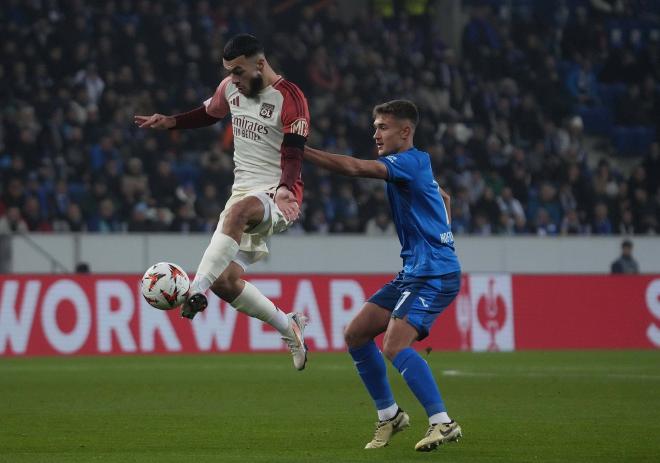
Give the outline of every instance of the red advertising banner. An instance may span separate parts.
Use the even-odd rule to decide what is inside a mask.
[[[211,294],[208,308],[192,321],[180,317],[177,310],[163,311],[152,308],[141,298],[138,275],[56,275],[2,275],[0,279],[0,356],[153,353],[285,351],[279,333],[261,322],[239,313],[226,303]],[[463,285],[457,299],[439,318],[430,335],[419,347],[448,350],[492,350],[599,348],[660,348],[660,276],[529,276],[501,274],[472,274],[463,276]],[[249,280],[285,311],[303,311],[309,316],[310,322],[305,333],[311,351],[344,351],[343,330],[368,297],[394,276],[387,275],[258,275]]]
[[[570,349],[593,348],[660,348],[660,276],[551,276],[512,276],[512,282],[515,292],[516,328],[516,349],[544,349],[563,348]]]

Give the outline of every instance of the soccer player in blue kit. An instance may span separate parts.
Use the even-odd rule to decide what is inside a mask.
[[[380,158],[376,160],[365,160],[333,154],[307,147],[304,153],[305,159],[325,169],[348,176],[385,179],[392,215],[402,247],[403,270],[396,277],[373,295],[345,329],[345,340],[362,381],[376,405],[379,419],[373,439],[364,447],[369,449],[385,447],[393,435],[409,426],[409,416],[395,402],[387,376],[383,353],[398,370],[428,415],[429,427],[424,437],[414,446],[417,451],[430,451],[447,442],[456,441],[462,436],[460,425],[449,417],[438,387],[428,364],[411,346],[414,342],[426,338],[435,320],[457,295],[460,287],[460,265],[454,250],[454,239],[449,225],[450,215],[445,203],[449,198],[434,179],[429,154],[414,148],[413,137],[419,118],[417,107],[408,100],[395,100],[376,106],[373,111],[375,132],[374,137]],[[382,355],[373,339],[385,331]]]

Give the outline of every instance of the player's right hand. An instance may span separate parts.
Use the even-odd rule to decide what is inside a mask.
[[[274,200],[275,203],[288,221],[294,221],[298,219],[300,212],[300,208],[293,193],[284,186],[281,186],[277,188]]]
[[[164,130],[174,128],[176,125],[176,121],[174,117],[164,115],[156,113],[150,116],[142,115],[134,115],[134,121],[138,126],[140,128],[150,128]]]

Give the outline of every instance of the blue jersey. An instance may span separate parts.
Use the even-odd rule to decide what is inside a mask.
[[[388,170],[387,191],[393,218],[402,247],[403,271],[406,276],[415,277],[437,276],[460,271],[460,265],[454,249],[454,240],[448,221],[448,214],[437,183],[434,178],[428,153],[413,149],[379,158]]]

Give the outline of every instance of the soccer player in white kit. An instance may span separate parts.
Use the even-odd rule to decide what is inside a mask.
[[[157,114],[149,116],[135,116],[135,123],[142,128],[167,129],[188,129],[210,126],[231,113],[234,141],[234,181],[231,194],[210,242],[200,262],[187,299],[182,308],[182,316],[192,318],[207,307],[206,290],[210,289],[237,310],[268,323],[281,333],[292,354],[295,368],[301,371],[306,366],[307,350],[304,340],[305,316],[297,313],[285,314],[253,285],[242,278],[248,267],[268,254],[267,239],[273,234],[286,230],[299,216],[303,190],[301,175],[302,156],[309,129],[309,112],[305,96],[298,87],[275,73],[265,58],[263,46],[253,35],[239,34],[228,41],[223,52],[223,64],[229,75],[218,86],[213,96],[196,109],[172,116]]]

